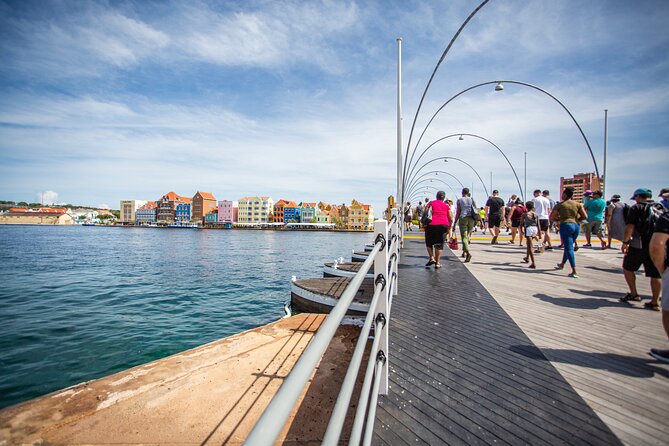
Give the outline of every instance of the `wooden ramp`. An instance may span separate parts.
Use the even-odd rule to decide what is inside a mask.
[[[584,444],[615,445],[621,442],[483,286],[451,252],[442,260],[443,268],[439,270],[423,268],[426,258],[423,240],[406,240],[401,259],[398,295],[393,302],[390,325],[390,392],[380,400],[375,427],[375,443],[380,444],[534,444]]]

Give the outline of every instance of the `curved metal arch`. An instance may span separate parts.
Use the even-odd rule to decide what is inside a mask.
[[[416,184],[415,186],[417,186],[420,184],[429,180],[431,182],[435,180],[449,187],[449,188],[452,192],[457,198],[457,192],[453,189],[451,185],[445,181],[438,178],[430,178],[432,179],[425,178],[425,179]]]
[[[414,168],[427,151],[437,143],[446,139],[456,136],[470,136],[485,141],[491,145],[495,148],[500,152],[507,162],[513,173],[518,185],[521,197],[525,200],[524,193],[516,171],[512,164],[506,155],[501,148],[491,141],[486,138],[476,134],[466,133],[459,133],[446,136],[438,139],[428,146],[421,154],[416,161],[414,165],[408,175],[410,178],[413,173]]]
[[[497,80],[477,84],[467,88],[458,93],[449,99],[436,111],[428,122],[415,145],[409,163],[410,164],[418,146],[428,128],[439,112],[448,104],[461,95],[469,91],[483,86],[495,84],[505,83],[525,86],[534,89],[547,95],[559,104],[568,114],[578,129],[586,144],[592,159],[597,177],[599,178],[599,171],[595,157],[589,142],[585,134],[573,115],[565,105],[558,99],[550,93],[539,87],[522,81],[506,80]],[[403,178],[406,174],[407,165],[405,158],[405,164],[403,174]],[[407,146],[407,157],[408,159],[409,146]]]
[[[458,30],[451,39],[448,45],[442,54],[432,73],[419,102],[413,121],[407,144],[407,151],[404,159],[405,167],[408,156],[408,153],[411,146],[411,141],[418,116],[427,93],[439,67],[446,57],[451,48],[463,30],[470,21],[489,0],[484,0],[475,8],[461,25]],[[403,178],[406,173],[407,172],[403,172]]]
[[[487,196],[490,196],[484,182],[474,167],[470,164],[461,159],[455,157],[445,156],[437,157],[430,160],[423,164],[415,173],[416,174],[421,171],[424,167],[431,163],[435,161],[442,160],[448,161],[450,159],[456,160],[468,166],[476,175],[480,181]]]
[[[414,179],[411,184],[407,185],[407,188],[409,191],[416,181],[427,176],[431,174],[435,173],[437,177],[439,173],[442,173],[448,175],[457,181],[460,186],[464,188],[465,187],[463,183],[454,175],[448,172],[444,171],[436,170],[432,170],[434,171],[427,172],[422,175],[421,176]]]

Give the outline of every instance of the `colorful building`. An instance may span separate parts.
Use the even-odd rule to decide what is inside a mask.
[[[282,199],[274,204],[273,211],[273,223],[288,223],[289,221],[285,219],[285,206],[294,208],[299,206],[295,202],[287,200]]]
[[[192,203],[177,203],[175,210],[175,221],[182,224],[189,223],[193,217],[192,214]]]
[[[348,223],[347,228],[351,230],[373,230],[374,214],[372,205],[363,204],[353,199],[348,214]]]
[[[156,202],[157,206],[156,215],[156,222],[165,224],[174,223],[176,219],[176,206],[181,203],[191,203],[191,198],[180,196],[173,192],[169,192],[163,196]]]
[[[204,216],[204,217],[203,221],[205,225],[217,224],[218,222],[218,210],[214,209]]]
[[[238,202],[238,223],[247,224],[264,224],[272,222],[272,216],[274,203],[271,197],[265,196],[259,197],[247,197],[241,198]]]
[[[218,202],[218,223],[236,223],[238,220],[238,201],[222,200]]]
[[[136,220],[136,210],[148,202],[145,200],[121,200],[119,210],[120,208],[120,215],[119,222],[124,223],[130,223],[134,224]]]
[[[291,201],[290,203],[284,206],[284,223],[299,223],[301,220],[301,209],[299,205]]]
[[[316,215],[316,203],[302,202],[300,205],[301,210],[300,223],[310,223],[315,221]]]
[[[349,209],[348,205],[347,207],[344,203],[339,207],[338,220],[338,227],[343,228],[348,228]]]
[[[141,225],[152,224],[156,222],[156,213],[157,207],[155,202],[149,201],[143,205],[138,208],[135,213],[135,225]]]
[[[198,191],[192,198],[192,218],[202,222],[203,217],[212,211],[216,210],[217,206],[216,200],[212,193],[206,192],[202,192]]]

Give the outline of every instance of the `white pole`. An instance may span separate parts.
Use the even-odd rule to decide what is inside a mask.
[[[403,143],[402,130],[402,115],[401,92],[401,48],[402,38],[396,38],[398,55],[397,70],[397,191],[396,204],[402,199],[402,147]],[[399,203],[399,209],[402,209],[403,203]]]
[[[602,196],[606,200],[605,190],[605,186],[607,182],[607,151],[608,129],[608,109],[605,109],[604,112],[605,116],[604,117],[604,151],[603,172],[601,188]]]

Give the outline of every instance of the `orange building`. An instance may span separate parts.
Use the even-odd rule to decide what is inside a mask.
[[[212,193],[206,192],[202,192],[198,191],[192,198],[192,218],[201,221],[204,217],[212,211],[217,209],[217,205],[216,200]]]
[[[561,177],[560,182],[560,187],[557,195],[559,198],[565,187],[570,186],[574,188],[574,192],[573,199],[577,201],[583,202],[584,196],[584,192],[587,190],[600,190],[601,178],[596,177],[595,173],[579,173],[570,178]]]
[[[273,210],[273,223],[285,223],[284,218],[284,211],[285,207],[297,208],[299,206],[295,202],[287,200],[281,199],[274,205]]]

